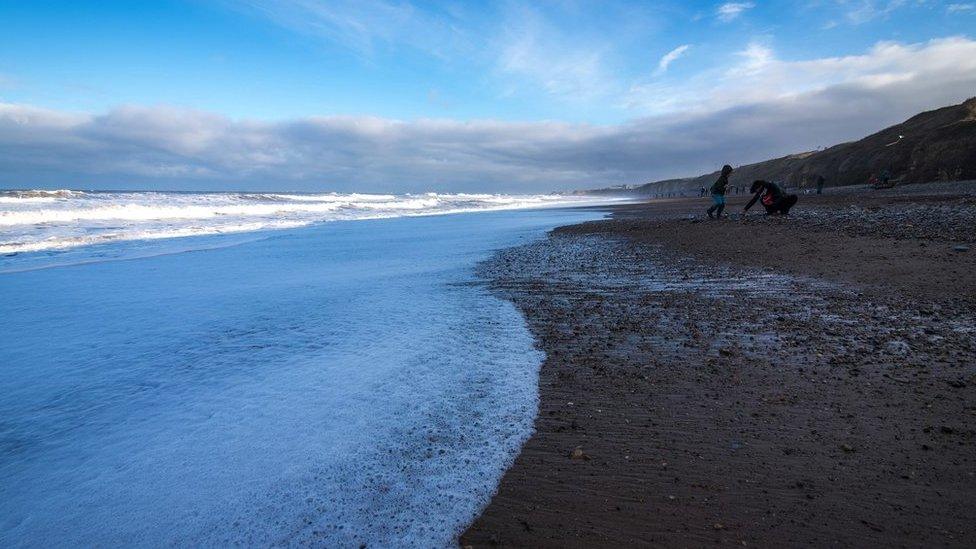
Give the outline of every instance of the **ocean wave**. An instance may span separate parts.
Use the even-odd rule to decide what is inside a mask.
[[[0,190],[0,197],[23,198],[25,199],[43,197],[64,198],[78,197],[87,194],[83,191],[78,191],[65,189],[57,190],[49,190],[38,189],[34,190]]]
[[[383,218],[567,205],[593,201],[593,198],[561,195],[526,195],[425,193],[400,195],[355,193],[190,193],[168,192],[90,192],[67,190],[18,190],[0,192],[0,253],[11,254],[71,248],[122,240],[143,240],[289,228],[330,221]]]
[[[0,190],[0,204],[28,204],[48,202],[55,202],[61,200],[72,198],[76,198],[84,195],[84,191],[60,190]]]

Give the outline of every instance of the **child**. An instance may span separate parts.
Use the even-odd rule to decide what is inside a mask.
[[[754,195],[744,208],[743,214],[749,210],[755,202],[761,199],[761,201],[766,210],[767,215],[772,215],[778,213],[784,215],[788,215],[791,208],[796,204],[798,197],[792,194],[786,194],[780,186],[775,183],[761,180],[757,180],[753,182],[750,190]]]
[[[725,165],[722,169],[721,174],[717,181],[713,184],[710,190],[714,204],[707,211],[708,218],[717,218],[721,219],[725,204],[725,195],[727,187],[729,183],[728,179],[733,170],[730,165]],[[712,215],[715,211],[715,216]]]

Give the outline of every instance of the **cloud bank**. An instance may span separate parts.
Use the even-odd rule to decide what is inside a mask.
[[[264,190],[268,189],[403,192],[431,190],[529,192],[611,185],[702,173],[725,163],[741,164],[857,138],[922,111],[962,101],[976,91],[976,41],[958,37],[913,44],[880,43],[863,55],[796,61],[781,61],[769,48],[756,44],[743,51],[738,65],[691,79],[682,90],[656,88],[651,84],[633,89],[630,101],[652,103],[655,115],[614,126],[542,122],[463,121],[426,119],[405,121],[368,117],[313,117],[277,122],[236,120],[205,112],[162,106],[124,106],[102,114],[67,113],[18,104],[0,104],[0,185],[7,187],[139,188]],[[659,105],[657,96],[678,97]]]

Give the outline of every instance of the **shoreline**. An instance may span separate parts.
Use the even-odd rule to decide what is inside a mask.
[[[831,190],[825,196],[804,195],[790,219],[754,217],[744,220],[703,221],[704,199],[679,199],[612,206],[610,219],[557,228],[543,241],[501,251],[482,268],[492,290],[520,308],[546,359],[540,371],[540,404],[534,433],[502,480],[492,502],[460,538],[461,545],[579,546],[636,545],[696,546],[715,543],[778,545],[971,545],[976,542],[974,427],[976,414],[976,251],[954,251],[976,241],[971,221],[976,215],[976,184],[894,189],[878,193]],[[730,196],[730,212],[749,197]]]

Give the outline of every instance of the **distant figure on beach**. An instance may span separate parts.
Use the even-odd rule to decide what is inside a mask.
[[[796,203],[798,199],[797,195],[785,193],[780,185],[775,183],[762,180],[757,180],[753,182],[750,191],[755,195],[745,206],[743,213],[747,212],[757,201],[761,201],[766,210],[766,215],[772,215],[777,214],[788,215],[790,210]]]
[[[721,174],[717,181],[713,184],[710,190],[714,204],[706,211],[709,218],[721,218],[725,205],[725,194],[729,183],[728,179],[733,170],[730,165],[725,165],[722,169]],[[716,214],[714,217],[713,212]]]
[[[700,189],[700,192],[699,197],[704,197],[706,194],[706,189],[703,185]]]
[[[873,189],[882,189],[894,187],[894,183],[891,182],[891,178],[889,170],[883,170],[880,174],[880,176],[876,176],[872,174],[871,178],[869,182]]]
[[[818,175],[816,179],[816,192],[818,195],[822,194],[823,188],[825,183],[825,179],[822,175]]]

